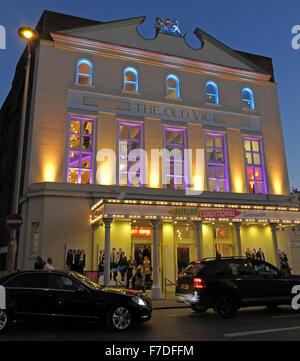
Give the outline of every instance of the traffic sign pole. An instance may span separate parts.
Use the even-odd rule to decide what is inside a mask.
[[[6,271],[10,273],[14,271],[15,267],[16,255],[17,246],[16,239],[16,233],[18,228],[20,228],[23,223],[23,221],[22,217],[18,214],[12,214],[8,216],[7,216],[5,221],[6,227],[11,231],[10,238],[11,236],[10,242],[8,246],[7,260],[6,265]]]

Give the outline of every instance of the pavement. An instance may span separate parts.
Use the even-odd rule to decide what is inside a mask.
[[[182,302],[178,302],[176,301],[175,292],[175,287],[168,287],[167,292],[162,291],[161,295],[161,299],[156,300],[152,299],[153,310],[167,309],[188,308],[190,306]],[[151,298],[151,290],[147,290],[146,292],[149,297]]]
[[[152,298],[152,302],[153,310],[171,309],[184,308],[189,308],[188,304],[176,302],[176,299],[174,298],[164,298],[166,299],[154,300]]]

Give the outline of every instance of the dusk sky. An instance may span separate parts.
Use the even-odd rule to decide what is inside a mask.
[[[232,48],[238,50],[271,57],[275,72],[275,80],[278,84],[279,98],[284,136],[289,170],[290,186],[297,187],[300,191],[299,145],[300,123],[300,50],[293,50],[291,43],[293,36],[291,30],[294,25],[300,24],[299,9],[299,0],[290,0],[285,2],[281,0],[270,0],[266,1],[256,0],[247,1],[235,0],[218,0],[212,1],[192,0],[186,1],[154,0],[150,1],[96,0],[29,0],[25,1],[16,0],[12,1],[1,1],[0,24],[6,28],[7,37],[6,42],[6,50],[0,50],[0,102],[1,106],[9,91],[17,62],[25,46],[24,40],[18,37],[17,31],[20,26],[35,26],[44,10],[49,10],[101,21],[108,21],[139,16],[147,16],[145,23],[141,27],[140,32],[146,37],[151,38],[154,34],[154,23],[156,15],[164,18],[166,16],[179,21],[181,30],[188,33],[187,37],[191,45],[197,46],[197,42],[193,33],[194,29],[198,27]]]

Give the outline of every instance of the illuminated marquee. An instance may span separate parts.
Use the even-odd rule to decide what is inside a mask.
[[[173,209],[169,211],[169,213],[176,217],[183,217],[181,216],[187,217],[185,216],[204,218],[211,218],[215,219],[222,218],[234,218],[240,215],[242,213],[237,210],[229,209],[221,209],[223,210],[217,209],[203,209],[196,207],[179,207]]]

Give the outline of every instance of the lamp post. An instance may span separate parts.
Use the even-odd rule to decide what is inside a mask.
[[[29,27],[23,27],[18,30],[18,35],[27,41],[27,60],[25,78],[24,88],[22,109],[20,127],[18,150],[18,156],[17,160],[16,169],[14,191],[12,209],[12,214],[18,214],[19,210],[19,203],[21,175],[23,152],[24,139],[25,123],[27,106],[28,92],[29,76],[30,72],[31,52],[30,46],[32,41],[38,37],[37,31]],[[7,272],[12,272],[15,267],[15,259],[17,247],[16,232],[18,231],[15,229],[11,231],[10,243],[8,247],[8,253],[7,257],[6,268]]]

